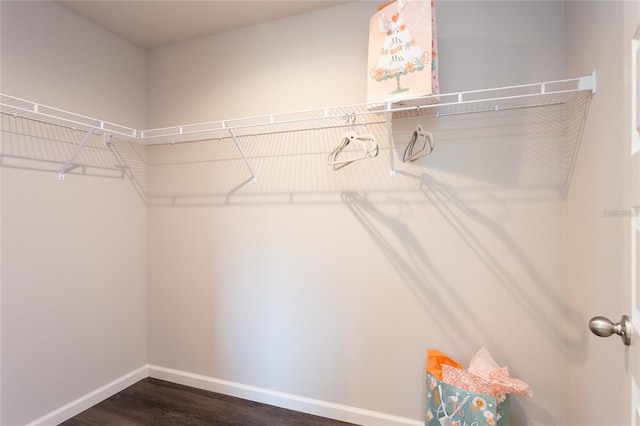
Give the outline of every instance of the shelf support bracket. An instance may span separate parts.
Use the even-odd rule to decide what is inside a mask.
[[[96,128],[97,127],[92,127],[89,131],[84,137],[80,144],[76,148],[72,155],[67,161],[59,172],[58,179],[60,180],[64,180],[66,171],[70,168],[72,162],[86,144]]]
[[[224,125],[227,129],[237,149],[241,155],[244,162],[246,166],[251,174],[252,178],[251,180],[254,185],[257,181],[257,179],[255,174],[247,158],[242,149],[232,128],[228,126],[225,121]]]
[[[391,102],[388,102],[385,113],[386,125],[388,141],[390,161],[390,177],[396,177],[395,163],[394,158],[395,152],[392,133],[391,113]]]
[[[596,71],[593,71],[591,75],[582,77],[579,78],[579,90],[590,90],[594,95],[596,92]]]

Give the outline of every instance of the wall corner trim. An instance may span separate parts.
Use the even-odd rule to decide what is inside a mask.
[[[309,398],[272,390],[191,373],[153,365],[148,365],[148,372],[149,377],[241,398],[302,412],[357,424],[365,424],[369,426],[423,426],[423,421],[406,418],[334,403]]]
[[[100,387],[41,417],[27,424],[26,426],[34,426],[59,424],[69,419],[91,407],[99,403],[139,381],[148,377],[148,365],[144,365]]]

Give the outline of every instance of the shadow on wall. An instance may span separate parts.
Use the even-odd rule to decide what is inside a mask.
[[[458,197],[455,189],[437,181],[427,174],[415,177],[419,182],[422,193],[436,209],[439,215],[464,244],[490,273],[491,281],[499,284],[500,298],[506,303],[513,304],[535,324],[552,345],[562,351],[571,359],[580,359],[584,357],[585,335],[582,318],[564,303],[541,276],[527,254],[503,227],[478,210],[470,207]],[[342,199],[347,207],[408,286],[416,295],[439,329],[456,331],[450,335],[452,345],[459,349],[467,347],[478,338],[472,334],[470,324],[482,324],[483,320],[479,318],[459,294],[459,283],[450,283],[450,274],[444,275],[438,268],[409,226],[396,217],[385,214],[360,193],[342,193]],[[491,340],[476,343],[500,347],[505,341],[492,340],[493,333],[483,333],[482,338]],[[551,319],[566,316],[566,330]],[[524,271],[526,284],[514,275],[514,270]],[[464,312],[463,316],[448,312],[454,300],[457,312]],[[484,237],[487,233],[493,237],[490,250]],[[498,258],[494,252],[508,253],[508,258]],[[533,301],[544,301],[543,305]]]
[[[7,115],[2,115],[2,145],[0,155],[0,167],[45,172],[51,173],[51,179],[58,179],[59,174],[71,159],[63,175],[79,175],[115,179],[128,179],[143,201],[146,201],[147,184],[146,171],[146,146],[124,141],[105,143],[101,135],[91,135],[82,149],[74,156],[78,147],[87,134],[86,132]]]
[[[437,329],[446,330],[459,330],[451,335],[451,344],[463,353],[467,348],[467,344],[475,339],[466,324],[460,320],[462,316],[452,315],[449,309],[451,302],[460,303],[455,291],[455,286],[441,273],[430,259],[418,239],[407,225],[397,218],[383,213],[367,199],[366,195],[355,193],[343,193],[342,198],[346,206],[369,235],[375,244],[388,260],[402,279],[416,295],[421,304],[434,322]],[[467,305],[462,304],[457,306],[462,312],[472,312]],[[472,315],[467,317],[468,321],[474,323],[480,322]],[[498,346],[498,342],[490,341],[491,346]]]
[[[526,353],[544,348],[537,359],[583,359],[586,336],[581,317],[564,303],[561,292],[554,292],[551,285],[538,271],[538,267],[523,248],[530,243],[516,240],[492,215],[485,212],[497,204],[508,210],[514,203],[502,201],[489,192],[477,195],[490,200],[473,200],[467,203],[460,197],[455,188],[442,183],[426,174],[409,176],[418,181],[422,194],[436,210],[419,221],[427,221],[427,232],[414,230],[415,224],[406,223],[399,215],[385,213],[387,205],[370,201],[366,193],[342,193],[343,202],[396,272],[398,277],[415,295],[426,313],[427,322],[423,325],[430,347],[458,353],[469,353],[484,345],[502,359],[506,353],[513,363]],[[534,399],[523,401],[512,398],[511,417],[516,424],[556,424],[554,416]],[[515,377],[535,381],[545,367],[538,365],[516,368]],[[438,227],[437,237],[456,241],[449,245],[441,239],[433,239],[428,231],[431,226]],[[538,332],[534,339],[546,339],[541,344],[531,345],[526,330]],[[472,207],[476,202],[480,208]]]
[[[345,129],[306,130],[289,133],[241,137],[241,143],[258,177],[253,185],[247,169],[230,139],[148,147],[124,141],[105,146],[100,136],[92,137],[66,173],[129,180],[149,206],[194,206],[323,204],[346,208],[427,313],[432,329],[445,330],[451,345],[461,353],[483,344],[508,352],[508,342],[492,327],[515,326],[527,321],[529,330],[541,331],[542,339],[570,359],[581,359],[585,338],[582,319],[567,307],[560,296],[541,273],[527,248],[534,244],[506,230],[493,208],[508,211],[528,206],[560,205],[564,172],[563,141],[565,134],[562,107],[547,109],[531,109],[527,114],[505,111],[421,120],[423,126],[435,133],[436,151],[423,161],[403,164],[396,160],[397,177],[389,178],[390,153],[385,125],[372,125],[362,131],[374,134],[381,146],[380,154],[334,172],[327,164],[327,156],[338,142]],[[50,172],[54,180],[85,134],[40,123],[3,116],[1,166]],[[475,306],[473,296],[485,290],[497,293],[519,317],[511,324],[490,323],[500,313],[483,311]],[[465,252],[465,258],[480,266],[482,279],[475,281],[472,271],[455,271],[459,266],[450,260],[459,253],[438,252],[441,240],[433,240],[421,230],[438,227],[438,236],[456,241],[446,247]],[[429,215],[415,222],[408,223],[393,209],[404,206]],[[394,140],[405,140],[415,121],[411,120],[394,128]],[[515,221],[533,217],[530,213],[519,210]],[[398,142],[396,158],[401,158],[405,144]],[[452,307],[465,315],[451,315]],[[551,319],[563,318],[562,327]]]

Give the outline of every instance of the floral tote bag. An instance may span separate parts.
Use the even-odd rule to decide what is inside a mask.
[[[425,96],[439,93],[437,50],[437,42],[434,1],[414,0],[396,0],[385,5],[370,19],[368,65],[367,102],[394,101]]]
[[[509,426],[510,422],[508,395],[504,394],[496,397],[486,394],[471,392],[445,383],[427,372],[426,386],[425,426]]]

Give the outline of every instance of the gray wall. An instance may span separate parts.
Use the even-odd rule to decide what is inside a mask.
[[[413,419],[422,418],[425,350],[433,346],[465,362],[484,344],[516,376],[532,383],[535,399],[513,398],[514,424],[563,424],[566,358],[563,329],[553,326],[565,322],[565,213],[562,180],[563,152],[561,111],[533,111],[460,117],[422,123],[434,131],[437,146],[432,157],[411,165],[399,165],[396,178],[389,178],[388,149],[372,160],[358,163],[336,172],[326,166],[326,155],[340,141],[340,129],[240,138],[259,180],[248,184],[248,173],[229,139],[205,143],[149,148],[149,258],[150,364]],[[151,51],[149,55],[149,125],[158,126],[364,101],[368,23],[376,4],[361,2],[273,23],[247,28]],[[442,92],[564,78],[564,4],[557,2],[442,2],[437,4]],[[394,127],[399,150],[404,149],[413,121]],[[386,148],[384,128],[369,128]]]
[[[465,363],[482,344],[516,376],[531,383],[536,397],[512,399],[513,424],[587,424],[596,414],[576,417],[586,383],[584,315],[580,289],[584,276],[603,274],[591,256],[617,256],[605,243],[590,255],[579,231],[594,224],[596,241],[613,230],[599,218],[583,215],[593,191],[592,169],[616,183],[614,156],[588,128],[569,199],[569,225],[566,218],[563,182],[564,155],[562,111],[552,109],[477,115],[422,122],[435,133],[435,154],[415,164],[399,165],[396,178],[390,178],[385,129],[370,126],[383,148],[380,156],[334,172],[325,165],[327,154],[339,140],[342,131],[332,130],[240,138],[259,179],[254,185],[230,140],[143,149],[117,143],[111,152],[94,139],[77,161],[90,167],[74,169],[63,183],[57,180],[56,165],[65,161],[81,134],[10,118],[3,118],[1,191],[2,285],[2,424],[21,424],[34,419],[146,363],[205,376],[414,419],[422,418],[424,350],[435,346]],[[143,52],[49,2],[2,2],[2,92],[138,128],[212,120],[364,101],[368,23],[376,4],[362,2]],[[564,78],[565,74],[565,5],[560,2],[443,2],[438,3],[441,90],[447,92]],[[615,21],[620,12],[616,3],[573,3],[567,9],[567,77],[603,70],[604,85],[615,86],[616,35],[597,25],[581,26],[583,10],[593,22],[601,14]],[[394,138],[400,155],[414,122],[394,125]],[[618,199],[597,185],[596,212]],[[587,37],[596,26],[603,46],[592,56]],[[611,104],[600,101],[592,106],[599,112]],[[120,161],[133,168],[122,171]]]
[[[40,417],[147,363],[147,329],[146,206],[128,175],[122,169],[114,152],[103,146],[101,137],[92,140],[75,162],[89,167],[70,170],[64,182],[58,180],[57,171],[70,155],[84,134],[18,118],[2,116],[1,218],[2,236],[1,369],[2,425],[21,425]],[[51,2],[6,2],[2,1],[1,89],[4,93],[132,126],[146,126],[146,54]],[[120,155],[128,157],[136,151],[127,146],[113,146]]]

